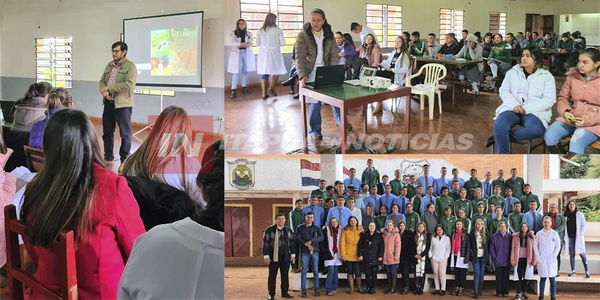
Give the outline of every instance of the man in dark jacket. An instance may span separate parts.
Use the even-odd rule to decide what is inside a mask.
[[[284,214],[280,213],[276,215],[275,224],[267,228],[264,233],[263,240],[263,248],[264,262],[269,264],[269,272],[268,283],[269,299],[274,299],[275,295],[275,287],[278,269],[280,271],[281,277],[281,294],[282,298],[293,298],[288,292],[289,286],[289,274],[290,261],[295,263],[295,253],[292,253],[295,248],[294,234],[291,228],[285,226],[286,219]]]
[[[453,37],[453,35],[449,33],[445,35],[445,42],[444,44],[439,51],[435,56],[437,58],[442,58],[446,56],[444,55],[450,54],[455,55],[459,53],[461,49],[461,48],[458,43],[457,43]]]
[[[314,276],[314,286],[315,288],[314,293],[315,297],[320,296],[319,287],[319,274],[318,270],[319,252],[319,243],[324,241],[323,231],[317,226],[314,225],[314,214],[310,212],[305,215],[305,223],[299,226],[296,233],[296,237],[295,241],[301,246],[301,259],[302,267],[301,280],[302,298],[306,298],[306,280],[309,262],[311,263]]]

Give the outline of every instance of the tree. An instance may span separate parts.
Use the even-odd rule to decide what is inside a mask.
[[[582,155],[576,155],[570,159],[570,160],[581,165],[577,166],[567,162],[563,163],[560,171],[561,175],[561,179],[574,179],[587,178],[588,170],[591,166],[590,159],[589,155],[586,154]]]
[[[592,155],[590,158],[590,169],[589,167],[587,178],[590,179],[595,179],[600,178],[600,155]]]

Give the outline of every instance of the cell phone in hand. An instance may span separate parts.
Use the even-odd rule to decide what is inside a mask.
[[[568,120],[577,121],[578,119],[576,117],[572,116],[566,116],[564,117]]]

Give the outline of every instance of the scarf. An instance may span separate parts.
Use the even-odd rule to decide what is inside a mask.
[[[335,255],[338,251],[337,244],[338,234],[340,226],[338,226],[333,229],[333,246],[332,250]]]
[[[556,227],[556,218],[555,218],[557,214],[558,213],[548,213],[551,218],[552,222],[551,228],[555,229]]]
[[[456,230],[452,238],[452,253],[455,254],[460,254],[462,232],[462,231],[463,230]]]

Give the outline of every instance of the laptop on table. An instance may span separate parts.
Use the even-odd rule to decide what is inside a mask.
[[[317,90],[318,89],[326,88],[331,87],[340,86],[344,83],[346,70],[345,65],[335,65],[331,66],[325,66],[317,67],[315,81],[306,83],[307,87]]]

